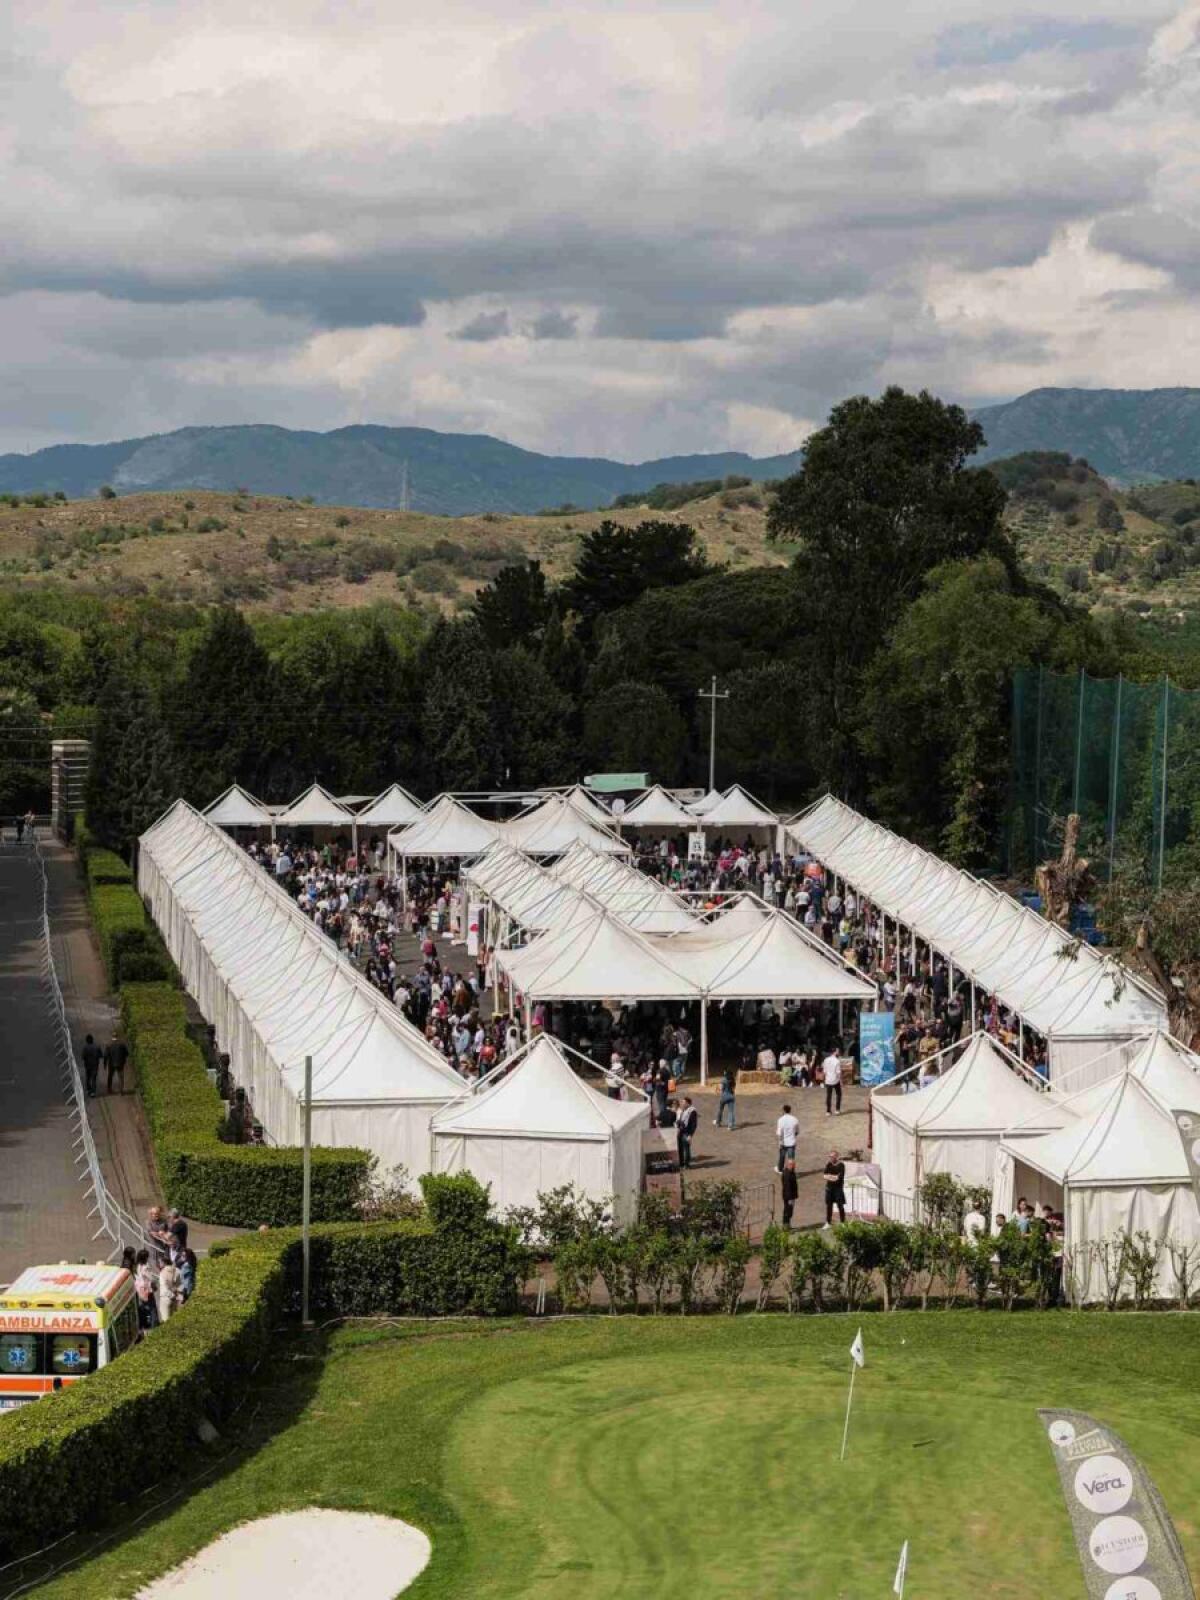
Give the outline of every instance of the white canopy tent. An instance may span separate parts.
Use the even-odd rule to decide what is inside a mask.
[[[478,815],[450,794],[442,794],[430,803],[414,823],[401,830],[388,835],[390,853],[403,861],[410,857],[440,858],[478,856],[503,836],[501,824]]]
[[[877,907],[882,915],[886,947],[889,918],[892,938],[918,938],[945,957],[953,970],[1002,1002],[1047,1039],[1052,1076],[1057,1079],[1076,1073],[1108,1045],[1123,1040],[1131,1046],[1149,1031],[1166,1025],[1166,1002],[1134,973],[1053,925],[1000,890],[943,861],[867,819],[828,795],[788,824],[787,831],[800,846]]]
[[[1061,1205],[1064,1217],[1064,1256],[1076,1301],[1087,1304],[1105,1298],[1104,1272],[1091,1247],[1119,1232],[1148,1232],[1159,1253],[1154,1295],[1166,1297],[1174,1293],[1168,1243],[1200,1245],[1200,1216],[1182,1143],[1171,1110],[1200,1110],[1200,1079],[1192,1075],[1191,1099],[1177,1106],[1165,1106],[1142,1078],[1125,1069],[1063,1102],[1075,1114],[1062,1128],[1035,1138],[1004,1137],[997,1152],[994,1206],[1010,1215],[1017,1199]]]
[[[660,952],[660,945],[626,925],[602,905],[585,899],[578,913],[518,950],[498,950],[497,960],[515,988],[529,1000],[700,1000],[703,994],[697,982],[677,969]]]
[[[353,815],[349,809],[331,795],[318,783],[314,783],[279,813],[275,821],[281,826],[350,827],[353,821]]]
[[[783,912],[763,906],[752,925],[747,918],[731,926],[724,917],[700,926],[699,930],[656,940],[656,944],[680,970],[696,979],[708,999],[717,1001],[758,998],[874,1001],[877,997],[876,985],[849,969],[840,958]]]
[[[570,1183],[592,1200],[612,1199],[614,1220],[623,1227],[635,1220],[641,1179],[641,1138],[649,1126],[648,1102],[614,1100],[592,1088],[576,1073],[561,1043],[543,1034],[526,1046],[513,1067],[477,1093],[443,1108],[432,1121],[432,1170],[441,1173],[469,1172],[490,1188],[492,1208],[502,1215],[514,1206],[536,1205],[538,1195]]]
[[[648,933],[693,932],[699,924],[697,916],[681,897],[625,860],[600,854],[581,841],[548,869],[553,877],[582,891],[605,906],[627,924]]]
[[[591,850],[605,854],[630,854],[630,846],[615,834],[608,825],[595,822],[566,796],[552,795],[530,810],[501,824],[503,837],[511,844],[531,855],[560,855],[576,844],[584,844]]]
[[[218,829],[181,800],[139,840],[138,883],[188,990],[215,1031],[218,1048],[229,1053],[235,1081],[245,1089],[270,1144],[295,1145],[302,1141],[304,1062],[313,1057],[313,1142],[369,1149],[387,1169],[403,1165],[412,1181],[427,1168],[432,1113],[462,1092],[462,1080],[393,1005],[360,975],[279,886]]]
[[[1072,1112],[1061,1110],[1061,1097],[1039,1088],[1015,1057],[989,1035],[979,1031],[970,1038],[961,1056],[924,1088],[884,1085],[871,1092],[873,1152],[882,1172],[883,1193],[907,1200],[915,1195],[928,1174],[947,1172],[964,1184],[993,1186],[996,1152],[1006,1131],[1021,1123],[1021,1136],[1029,1139],[1072,1120]]]
[[[696,818],[660,786],[655,785],[643,793],[623,814],[620,819],[622,826],[690,831],[696,827]]]
[[[597,797],[582,784],[577,784],[563,793],[566,798],[591,821],[600,825],[611,827],[613,823],[612,814]]]
[[[512,925],[535,933],[558,925],[577,910],[583,898],[579,891],[555,879],[536,863],[509,844],[499,843],[492,846],[479,858],[464,868],[463,879],[493,904]],[[491,938],[490,943],[500,943],[501,938]]]
[[[779,818],[756,801],[740,786],[735,784],[728,789],[720,799],[703,813],[703,825],[705,829],[752,828],[775,829],[778,825]]]
[[[714,788],[710,790],[699,799],[688,804],[687,809],[693,816],[699,818],[706,817],[708,812],[722,801],[724,797],[722,793]]]
[[[227,828],[245,827],[254,828],[272,827],[274,820],[272,813],[245,790],[235,783],[205,809],[203,816],[214,825]]]
[[[405,826],[416,821],[422,814],[422,805],[398,783],[394,783],[368,803],[355,817],[356,824],[377,827],[395,828]]]

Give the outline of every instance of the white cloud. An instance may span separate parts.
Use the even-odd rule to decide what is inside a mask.
[[[151,1],[18,0],[0,56],[6,120],[0,139],[0,336],[7,354],[0,448],[139,433],[194,422],[255,419],[318,427],[368,420],[490,431],[537,448],[637,456],[710,448],[790,449],[843,394],[900,380],[975,399],[1051,382],[1189,382],[1196,354],[1179,327],[1195,314],[1197,197],[1199,7],[1165,15],[1160,0],[1125,0],[1098,15],[1091,0],[1013,0],[1001,16],[980,0],[885,5],[884,0],[567,0],[375,0]]]

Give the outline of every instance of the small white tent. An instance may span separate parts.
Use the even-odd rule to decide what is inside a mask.
[[[206,808],[203,814],[210,823],[224,828],[239,827],[259,828],[272,826],[273,815],[235,782],[219,798]]]
[[[593,822],[580,807],[564,796],[552,795],[528,811],[502,824],[503,836],[512,845],[532,855],[559,855],[581,843],[598,852],[609,854],[629,854],[631,848],[606,825]]]
[[[779,818],[760,805],[738,785],[734,785],[710,808],[703,813],[703,824],[706,830],[728,828],[738,829],[751,828],[776,828]]]
[[[590,820],[600,825],[611,827],[613,820],[611,813],[596,796],[581,784],[577,784],[564,793],[564,797]]]
[[[501,825],[480,816],[449,794],[443,794],[433,801],[412,824],[389,836],[388,845],[396,855],[403,857],[454,857],[479,855],[502,836]]]
[[[422,805],[398,783],[394,783],[374,798],[356,815],[355,820],[358,825],[393,828],[405,826],[417,820],[422,814]]]
[[[1200,1245],[1200,1219],[1183,1145],[1170,1110],[1191,1110],[1200,1115],[1200,1078],[1196,1079],[1192,1100],[1182,1105],[1166,1108],[1143,1080],[1129,1071],[1124,1071],[1064,1102],[1065,1107],[1081,1112],[1060,1129],[1032,1139],[1004,1138],[997,1154],[994,1206],[1009,1215],[1017,1198],[1061,1204],[1064,1216],[1065,1273],[1076,1301],[1086,1304],[1105,1298],[1105,1276],[1093,1248],[1118,1233],[1148,1233],[1159,1254],[1154,1294],[1168,1298],[1174,1291],[1168,1243]]]
[[[696,827],[696,818],[660,786],[656,785],[643,793],[624,813],[620,819],[622,826],[657,828],[690,831]]]
[[[277,821],[280,826],[308,826],[349,827],[353,820],[353,814],[318,783],[314,783],[279,814]]]
[[[511,1070],[473,1096],[448,1105],[433,1119],[432,1130],[433,1171],[441,1173],[469,1172],[490,1188],[492,1207],[501,1215],[514,1206],[536,1205],[537,1195],[571,1183],[591,1200],[612,1197],[614,1219],[622,1226],[634,1221],[641,1176],[641,1135],[649,1126],[648,1102],[614,1100],[592,1088],[577,1074],[557,1040],[544,1035],[531,1042]]]
[[[706,817],[708,812],[722,801],[724,797],[721,792],[714,788],[710,790],[699,799],[688,804],[687,809],[696,817]]]
[[[520,950],[497,950],[496,960],[517,990],[534,1000],[684,1000],[701,999],[700,984],[677,969],[660,953],[661,941],[654,944],[598,904],[584,900],[577,915],[534,939]]]
[[[903,1092],[902,1085],[885,1085],[871,1092],[873,1154],[882,1171],[884,1193],[906,1199],[914,1195],[928,1174],[943,1171],[970,1185],[993,1185],[996,1153],[1005,1131],[1020,1123],[1022,1136],[1028,1138],[1062,1126],[1072,1115],[1061,1109],[1060,1097],[1038,1089],[1009,1053],[984,1032],[973,1034],[961,1056],[927,1087]]]

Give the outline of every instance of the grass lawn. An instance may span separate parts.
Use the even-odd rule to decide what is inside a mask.
[[[782,1592],[831,1600],[888,1595],[901,1540],[912,1540],[908,1588],[915,1600],[1083,1600],[1085,1591],[1065,1509],[1035,1407],[1054,1404],[1090,1411],[1124,1435],[1162,1489],[1195,1574],[1200,1574],[1200,1319],[1169,1315],[979,1314],[932,1311],[863,1318],[868,1367],[859,1376],[846,1465],[837,1462],[855,1317],[597,1320],[538,1325],[339,1331],[324,1345],[283,1345],[277,1377],[259,1393],[248,1446],[200,1488],[35,1592],[44,1600],[117,1600],[244,1518],[309,1504],[396,1514],[422,1527],[433,1541],[433,1560],[408,1593],[414,1600],[568,1596],[580,1600],[653,1595],[664,1600],[714,1600]]]

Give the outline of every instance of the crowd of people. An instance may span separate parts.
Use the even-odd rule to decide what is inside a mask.
[[[189,1299],[195,1288],[197,1259],[188,1242],[188,1223],[179,1211],[173,1208],[164,1216],[162,1208],[155,1206],[149,1210],[145,1231],[150,1245],[137,1250],[130,1246],[124,1249],[122,1264],[133,1276],[139,1333],[143,1335],[167,1320]]]

